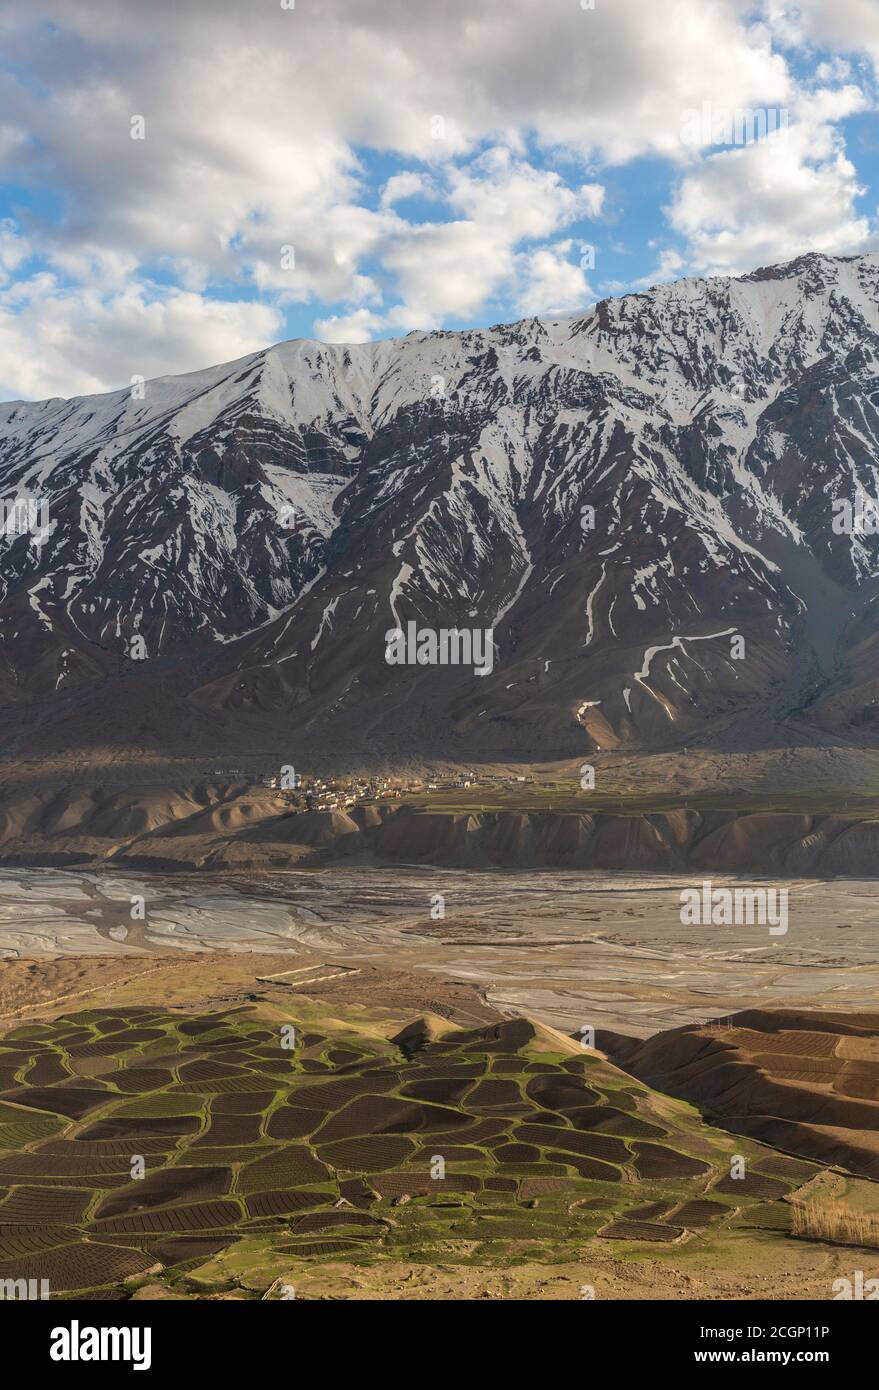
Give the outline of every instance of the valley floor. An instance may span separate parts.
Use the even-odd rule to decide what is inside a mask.
[[[47,1273],[60,1299],[81,1288],[96,1298],[247,1300],[269,1298],[428,1300],[573,1299],[832,1300],[841,1281],[879,1277],[879,1185],[839,1147],[873,1126],[879,1034],[866,1017],[879,989],[873,882],[788,880],[789,931],[771,938],[763,927],[682,926],[679,878],[645,874],[471,872],[417,868],[301,871],[266,875],[151,875],[47,869],[0,870],[0,1278]],[[632,1061],[618,1039],[652,1037],[662,1059],[665,1031],[750,1009],[746,1026],[706,1031],[723,1070],[726,1048],[739,1046],[755,1095],[777,1096],[793,1063],[832,1096],[848,1133],[812,1126],[807,1151],[772,1137],[790,1123],[742,1133],[711,1096],[712,1122],[685,1093],[689,1053],[668,1053],[669,1094],[653,1079],[650,1045]],[[844,1217],[840,1240],[795,1232],[796,1215],[812,1208]],[[146,1184],[130,1181],[131,1152],[147,1157]],[[597,1052],[570,1035],[586,1025],[600,1032]],[[285,1052],[277,1040],[287,1024],[296,1028],[296,1051]],[[779,1021],[781,1009],[808,1011],[813,1022]],[[430,1171],[437,1154],[449,1165],[438,1183]],[[737,1155],[746,1163],[743,1182],[732,1174]],[[803,1104],[825,1104],[813,1087]]]
[[[60,971],[59,958],[76,957],[87,976],[92,958],[99,976],[107,957],[147,970],[149,955],[170,951],[292,953],[324,974],[344,973],[323,985],[325,995],[349,1004],[364,996],[367,978],[410,977],[433,989],[432,980],[456,979],[504,1013],[530,1012],[569,1033],[588,1025],[639,1037],[757,1005],[868,1010],[879,996],[879,911],[873,879],[773,879],[767,886],[788,893],[787,932],[773,936],[766,925],[681,924],[681,892],[689,886],[701,891],[704,879],[645,873],[463,870],[415,867],[313,870],[267,874],[154,875],[104,871],[0,869],[0,954],[46,960],[46,971]],[[710,883],[734,888],[746,881],[715,874]]]

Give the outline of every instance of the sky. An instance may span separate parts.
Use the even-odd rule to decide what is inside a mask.
[[[847,256],[879,247],[879,0],[527,0],[149,0],[5,0],[0,7],[0,399],[67,396],[119,388],[132,380],[199,369],[295,336],[354,343],[421,330],[482,326],[537,315],[576,314],[602,298],[688,275],[738,274],[814,251]]]

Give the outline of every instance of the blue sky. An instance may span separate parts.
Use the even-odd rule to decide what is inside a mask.
[[[451,0],[439,7],[392,0],[297,0],[292,9],[278,1],[156,0],[135,17],[127,0],[8,0],[0,20],[0,399],[77,394],[125,385],[131,378],[197,369],[296,335],[357,342],[423,329],[468,327],[536,314],[575,314],[598,299],[687,274],[736,274],[810,250],[853,255],[877,246],[879,6],[875,0],[757,0],[596,0],[592,10],[575,0]],[[784,127],[748,144],[728,139],[728,129],[762,117]]]

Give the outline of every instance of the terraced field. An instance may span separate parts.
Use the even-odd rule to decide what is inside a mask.
[[[308,1263],[330,1260],[439,1262],[448,1257],[489,1264],[525,1258],[576,1261],[591,1246],[629,1253],[714,1240],[729,1227],[784,1232],[790,1207],[781,1199],[815,1170],[705,1127],[688,1105],[658,1095],[561,1035],[521,1018],[465,1032],[427,1019],[392,1040],[336,1017],[322,1026],[315,1003],[290,1002],[300,1017],[263,1016],[256,1007],[197,1016],[147,1007],[85,1010],[12,1030],[0,1043],[0,1279],[46,1278],[54,1296],[129,1297],[146,1283],[183,1297],[215,1293],[257,1298]],[[730,1178],[731,1154],[748,1156],[747,1181]]]
[[[803,1011],[777,1008],[744,1010],[724,1021],[667,1031],[645,1041],[599,1034],[599,1041],[627,1068],[649,1085],[693,1101],[729,1128],[781,1147],[808,1160],[838,1167],[875,1182],[879,1179],[879,1014],[873,1012]]]

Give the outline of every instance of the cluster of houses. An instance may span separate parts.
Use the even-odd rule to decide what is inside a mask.
[[[430,780],[420,778],[374,777],[355,777],[347,779],[297,777],[295,788],[285,784],[283,778],[277,774],[266,774],[260,779],[263,785],[281,791],[293,809],[298,811],[344,809],[360,803],[391,800],[407,796],[419,796],[435,791],[452,791],[480,786],[493,787],[533,781],[532,777],[508,777],[480,775],[471,771]]]

